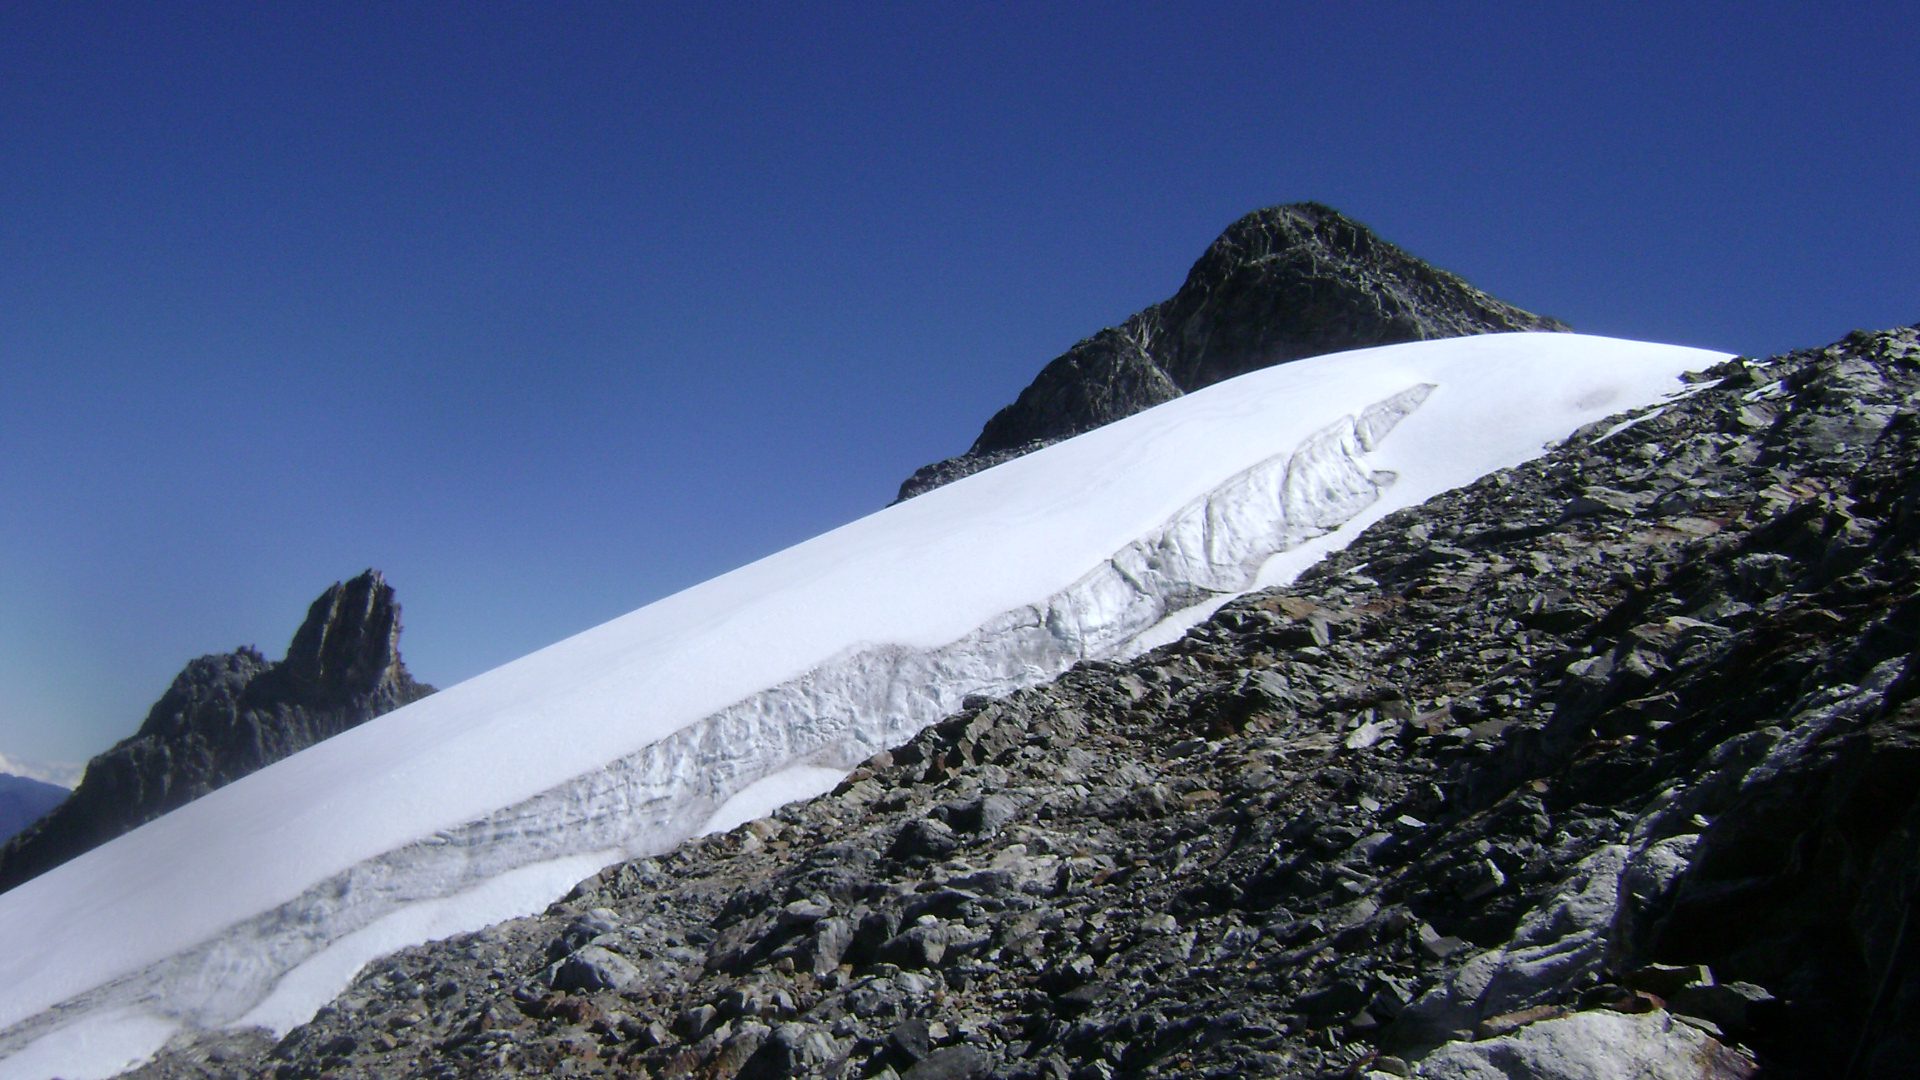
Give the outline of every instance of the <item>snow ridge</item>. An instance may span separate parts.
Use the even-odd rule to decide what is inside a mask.
[[[958,640],[927,650],[887,643],[853,646],[802,675],[759,692],[624,757],[511,806],[361,862],[202,944],[82,994],[0,1032],[0,1059],[83,1018],[134,1011],[206,1028],[255,1021],[282,1029],[302,1021],[344,986],[341,978],[313,980],[263,1014],[259,1007],[288,973],[337,949],[328,968],[350,973],[362,962],[406,943],[374,933],[343,941],[414,904],[458,895],[519,870],[550,863],[577,879],[582,855],[599,855],[598,864],[661,851],[694,834],[727,798],[760,779],[803,762],[844,771],[957,710],[969,695],[998,696],[1052,679],[1079,661],[1120,655],[1141,635],[1182,610],[1252,588],[1269,557],[1336,529],[1376,502],[1395,474],[1368,468],[1363,460],[1435,387],[1421,381],[1313,433],[1293,451],[1261,460],[1184,505],[1173,517],[1050,597],[1000,614]]]

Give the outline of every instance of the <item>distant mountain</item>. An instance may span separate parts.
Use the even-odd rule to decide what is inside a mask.
[[[0,774],[9,774],[39,781],[59,787],[69,791],[77,785],[84,769],[83,765],[65,762],[54,762],[20,759],[0,753]]]
[[[0,773],[0,841],[11,837],[38,820],[68,796],[67,789],[40,780],[8,773]]]
[[[1016,400],[992,417],[967,453],[920,468],[900,488],[901,500],[1238,374],[1292,360],[1368,346],[1497,332],[1568,330],[1564,323],[1513,307],[1418,259],[1332,208],[1309,201],[1254,211],[1235,222],[1200,256],[1176,295],[1082,341],[1048,364]]]
[[[8,889],[167,812],[306,747],[433,692],[410,676],[399,654],[400,609],[382,575],[372,569],[349,581],[334,584],[314,602],[282,661],[275,664],[251,647],[192,660],[150,711],[137,733],[91,761],[79,786],[60,805],[0,847],[0,890]]]

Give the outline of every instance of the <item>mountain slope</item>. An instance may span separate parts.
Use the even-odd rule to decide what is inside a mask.
[[[1407,1077],[1460,1080],[1501,1077],[1906,1078],[1920,1046],[1920,954],[1912,927],[1920,833],[1920,331],[1905,329],[1705,372],[1691,395],[1584,431],[1548,455],[1391,515],[1285,587],[1235,601],[1183,639],[1126,663],[1083,663],[1049,685],[978,703],[861,766],[827,797],[593,876],[547,913],[401,953],[371,966],[334,1004],[284,1039],[212,1039],[169,1053],[142,1078],[619,1075],[735,1077]]]
[[[24,777],[70,790],[78,784],[84,766],[67,763],[19,760],[0,753],[0,773]]]
[[[1300,358],[1383,344],[1497,332],[1568,329],[1561,323],[1505,304],[1381,239],[1359,223],[1319,203],[1298,203],[1254,211],[1234,223],[1203,253],[1173,297],[1079,343],[1047,365],[1014,402],[990,419],[968,453],[923,467],[901,485],[902,499],[1241,373]]]
[[[4,773],[0,773],[0,841],[13,836],[37,821],[69,795],[67,789],[33,778]]]
[[[537,909],[593,869],[756,814],[787,797],[826,789],[850,768],[982,694],[998,696],[1048,680],[1075,664],[1163,642],[1244,589],[1289,577],[1378,517],[1542,452],[1543,444],[1621,408],[1661,399],[1681,372],[1722,359],[1699,350],[1557,334],[1505,334],[1385,347],[1287,364],[1212,387],[837,529],[353,729],[188,805],[0,897],[0,983],[17,989],[0,1003],[0,1055],[21,1074],[99,1072],[148,1054],[180,1026],[297,1025],[367,961],[393,948]]]
[[[381,574],[370,570],[347,582],[334,584],[315,600],[282,661],[273,664],[252,648],[192,660],[148,714],[138,731],[88,763],[82,782],[59,806],[0,848],[0,890],[9,889],[142,824],[297,751],[432,692],[412,679],[398,653],[399,608]]]

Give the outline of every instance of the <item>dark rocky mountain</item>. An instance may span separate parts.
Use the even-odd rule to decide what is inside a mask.
[[[0,772],[0,842],[18,833],[42,817],[68,795],[67,789],[37,779]]]
[[[1292,585],[1239,599],[1183,639],[1126,663],[1085,663],[1052,684],[968,708],[856,770],[830,795],[594,876],[544,914],[401,952],[369,966],[343,996],[284,1039],[224,1035],[178,1045],[139,1074],[150,1077],[612,1076],[962,1078],[1232,1077],[1515,1078],[1910,1077],[1920,1051],[1920,409],[1920,330],[1901,328],[1763,362],[1734,360],[1700,376],[1687,397],[1579,432],[1547,456],[1387,518]]]
[[[0,889],[8,889],[175,808],[306,747],[433,692],[410,676],[399,653],[400,611],[392,589],[377,571],[369,570],[354,579],[331,586],[312,605],[282,661],[270,662],[251,646],[191,661],[150,711],[137,733],[90,761],[82,781],[66,801],[0,848]]]
[[[1568,329],[1563,323],[1507,305],[1379,238],[1363,225],[1322,204],[1300,203],[1258,210],[1233,223],[1203,254],[1173,297],[1073,346],[1046,366],[1016,400],[992,417],[967,453],[923,467],[902,484],[901,500],[1230,377],[1287,361],[1360,347],[1493,332]]]

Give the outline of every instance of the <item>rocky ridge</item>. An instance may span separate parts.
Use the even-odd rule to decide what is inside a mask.
[[[1565,1077],[1904,1077],[1920,1049],[1920,700],[1920,413],[1920,332],[1906,328],[1705,373],[1687,398],[1581,432],[1547,456],[1388,518],[1294,584],[1234,602],[1182,640],[1125,663],[1083,664],[1048,686],[978,703],[856,770],[832,795],[596,875],[545,914],[391,955],[286,1039],[215,1035],[175,1046],[141,1076],[775,1076],[1092,1078],[1122,1076]]]
[[[1233,376],[1287,361],[1362,347],[1502,331],[1567,330],[1564,324],[1503,303],[1379,238],[1363,225],[1320,203],[1297,203],[1254,211],[1229,226],[1198,260],[1174,296],[1082,341],[1048,364],[1014,402],[995,414],[967,453],[923,467],[901,485],[900,500]]]
[[[281,662],[271,662],[251,646],[190,661],[151,710],[135,734],[92,760],[71,796],[0,849],[0,891],[15,886],[175,808],[306,747],[433,692],[433,688],[413,680],[399,654],[400,609],[381,573],[369,570],[347,582],[333,584],[311,606]]]

